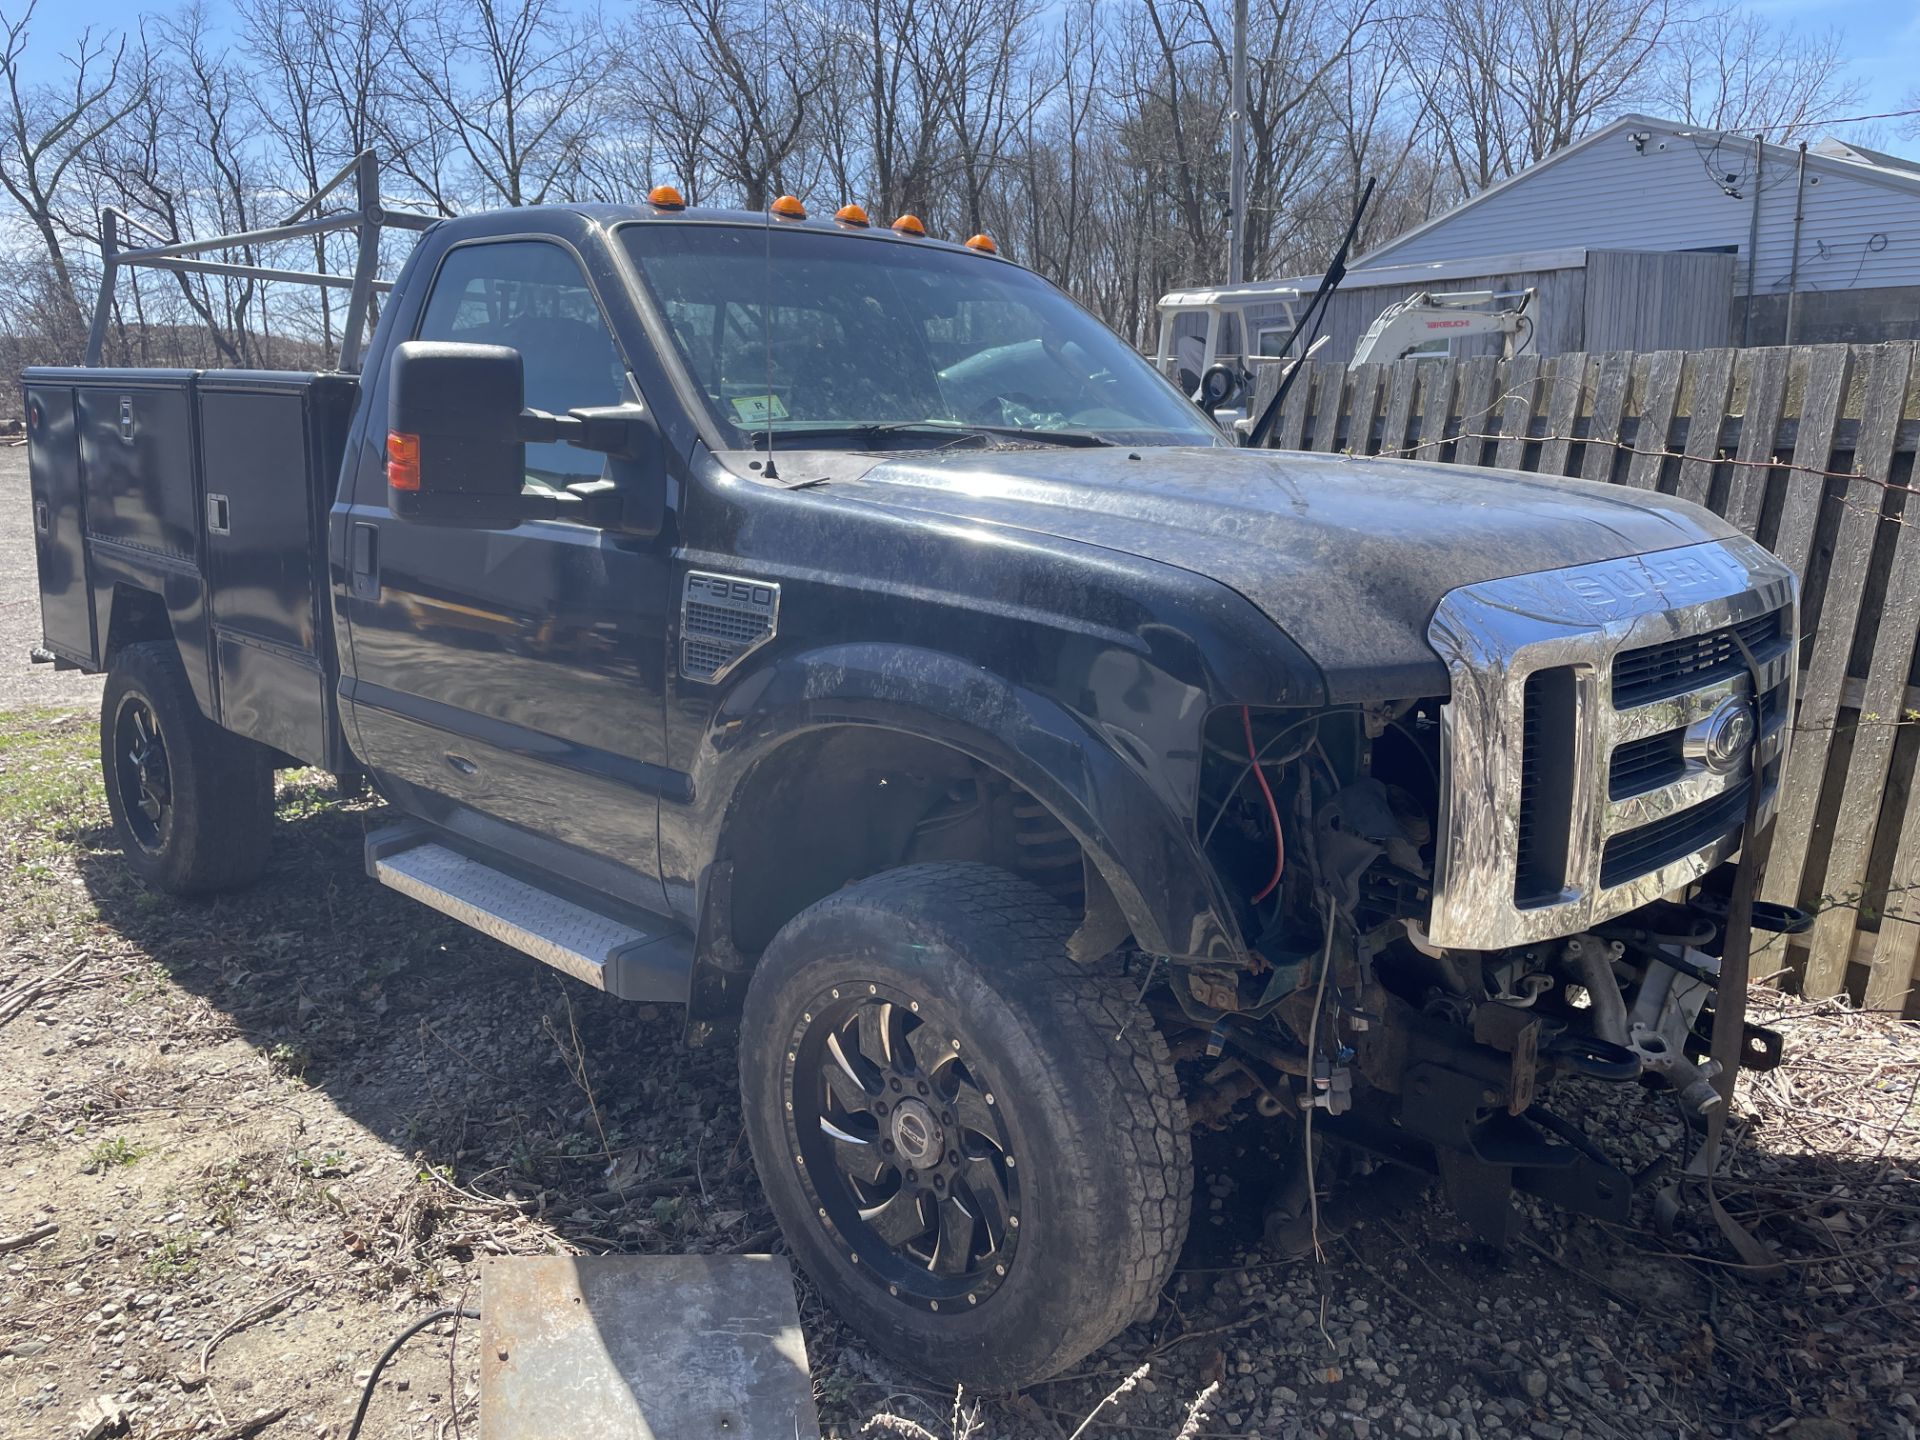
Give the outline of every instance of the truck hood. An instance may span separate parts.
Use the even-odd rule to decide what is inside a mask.
[[[1054,537],[1172,565],[1227,585],[1260,609],[1322,668],[1332,702],[1444,693],[1446,673],[1427,641],[1427,626],[1441,596],[1461,585],[1694,544],[1736,533],[1711,513],[1671,496],[1603,484],[1440,464],[1275,451],[1152,447],[934,453],[872,462],[871,457],[819,456],[832,494],[896,509]]]

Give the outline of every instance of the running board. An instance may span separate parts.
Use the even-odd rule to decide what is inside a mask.
[[[657,929],[642,928],[632,921],[607,915],[449,848],[423,826],[405,824],[370,833],[365,844],[368,874],[389,887],[615,997],[635,1001],[685,1004],[692,964],[689,938],[661,924]]]

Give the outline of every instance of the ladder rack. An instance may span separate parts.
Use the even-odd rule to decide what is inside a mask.
[[[339,370],[357,374],[372,294],[392,290],[391,282],[377,280],[380,233],[385,226],[421,232],[437,222],[435,217],[387,209],[381,204],[378,156],[370,149],[360,153],[277,226],[203,240],[168,243],[137,249],[120,248],[121,229],[148,230],[136,218],[113,206],[102,210],[102,279],[87,343],[85,365],[100,366],[119,270],[136,267],[294,283],[350,290],[349,304],[340,344]],[[346,230],[356,231],[360,245],[352,274],[334,274],[193,258],[207,253]],[[311,213],[350,180],[354,183],[354,208],[322,214]]]

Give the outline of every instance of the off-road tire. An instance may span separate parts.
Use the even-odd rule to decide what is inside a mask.
[[[745,1001],[738,1043],[746,1123],[762,1185],[796,1258],[838,1313],[882,1353],[937,1381],[1003,1391],[1058,1374],[1152,1309],[1186,1237],[1193,1177],[1186,1109],[1164,1039],[1124,979],[1079,965],[1065,953],[1074,918],[1038,887],[987,864],[951,863],[910,866],[857,882],[799,914],[778,933],[758,964]],[[917,1019],[965,1036],[966,1053],[998,1093],[992,1099],[1019,1163],[1017,1242],[1004,1279],[975,1304],[965,1295],[932,1311],[899,1298],[852,1256],[858,1246],[824,1217],[816,1184],[840,1180],[806,1172],[793,1111],[797,1054],[814,1004],[870,988],[918,998]]]
[[[270,751],[251,741],[220,729],[202,715],[174,646],[161,642],[143,642],[124,647],[113,656],[102,700],[100,734],[102,771],[115,834],[132,869],[151,885],[179,895],[203,894],[240,887],[258,878],[267,864],[273,809],[273,771]],[[129,705],[145,705],[164,740],[169,799],[160,819],[145,822],[148,839],[138,836],[131,816],[140,797],[128,794],[115,740]]]

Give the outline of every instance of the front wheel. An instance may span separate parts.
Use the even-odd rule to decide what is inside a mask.
[[[1148,1309],[1171,1271],[1187,1228],[1193,1175],[1183,1102],[1163,1038],[1124,982],[1077,965],[1064,950],[1073,919],[1043,891],[997,868],[972,863],[907,866],[854,884],[801,913],[773,939],[752,978],[741,1023],[740,1059],[748,1134],[764,1189],[795,1255],[837,1311],[884,1353],[938,1381],[1005,1390],[1040,1381],[1082,1358]]]

